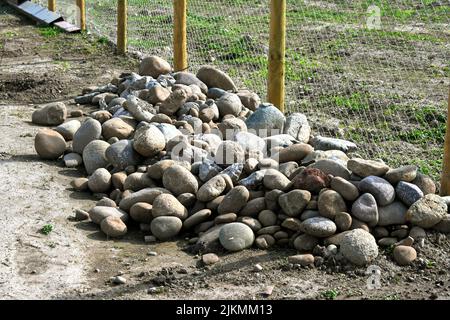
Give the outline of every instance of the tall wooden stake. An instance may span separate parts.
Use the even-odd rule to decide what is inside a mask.
[[[269,54],[268,58],[269,62],[268,89],[268,101],[278,107],[282,111],[284,111],[285,97],[285,56],[286,34],[286,0],[271,0],[270,8],[271,12],[270,27],[270,31]]]
[[[179,72],[188,68],[187,49],[187,0],[174,0],[173,4],[174,8],[174,23],[173,38],[174,60],[174,70]]]
[[[125,54],[127,51],[127,0],[118,0],[118,6],[117,11],[118,9],[117,26],[117,53],[120,54]]]
[[[79,9],[80,19],[80,27],[82,31],[85,31],[86,29],[86,13],[85,0],[77,0],[77,5]]]
[[[49,10],[53,12],[57,11],[56,10],[56,0],[48,0],[48,10]]]
[[[448,111],[446,131],[444,146],[443,169],[441,177],[441,185],[440,192],[441,196],[446,196],[450,195],[450,90],[449,88],[448,107]]]

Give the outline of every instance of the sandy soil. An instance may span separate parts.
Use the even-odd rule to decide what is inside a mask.
[[[381,252],[374,264],[381,268],[381,289],[367,290],[367,276],[365,268],[342,267],[329,265],[319,269],[310,268],[294,269],[288,265],[286,257],[295,252],[291,250],[262,251],[253,249],[236,254],[220,253],[221,261],[212,267],[202,267],[198,257],[183,251],[186,244],[183,239],[173,242],[150,245],[144,243],[142,234],[135,226],[123,240],[108,240],[92,223],[72,221],[71,217],[75,208],[88,209],[96,202],[89,194],[73,192],[69,186],[71,179],[85,175],[83,171],[65,169],[61,162],[42,161],[34,154],[33,137],[39,128],[30,123],[31,115],[37,104],[52,101],[65,101],[71,111],[79,108],[71,103],[71,98],[88,85],[107,83],[112,76],[122,71],[135,70],[137,62],[133,57],[119,58],[114,56],[110,47],[99,43],[94,37],[60,34],[50,38],[44,37],[34,25],[0,4],[0,109],[0,198],[3,202],[0,217],[0,298],[7,299],[246,299],[264,298],[261,294],[268,286],[274,286],[273,294],[268,299],[324,299],[333,289],[337,299],[450,299],[449,262],[450,242],[446,235],[430,234],[423,249],[419,251],[419,257],[428,261],[426,265],[418,263],[406,268],[400,268],[393,263],[388,253]],[[115,286],[110,283],[109,278],[119,274],[128,279],[125,285]],[[55,229],[47,236],[39,232],[45,224],[52,224]],[[252,271],[257,262],[264,268],[260,273]],[[148,287],[158,287],[152,294],[148,293]],[[158,256],[148,256],[149,251],[156,251]]]

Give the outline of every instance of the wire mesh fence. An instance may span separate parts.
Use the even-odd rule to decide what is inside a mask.
[[[117,38],[117,0],[98,0],[94,1],[86,1],[86,17],[87,29],[91,32],[96,33],[111,40],[115,42]]]
[[[352,140],[360,146],[358,153],[366,158],[380,158],[393,166],[410,163],[417,164],[423,172],[431,174],[437,179],[441,170],[442,149],[445,132],[446,110],[449,80],[450,42],[450,1],[297,1],[288,1],[287,24],[287,69],[286,73],[288,110],[304,112],[312,122],[316,133]]]
[[[269,21],[270,9],[267,1],[219,1],[207,2],[199,0],[190,0],[188,4],[188,18],[187,16],[189,64],[194,72],[203,64],[212,64],[227,72],[236,82],[239,87],[253,90],[264,98],[266,93],[267,81],[267,59],[269,39]]]
[[[286,79],[286,108],[288,112],[300,111],[307,115],[316,134],[352,140],[360,146],[358,152],[362,157],[382,159],[391,165],[414,164],[437,179],[441,170],[448,90],[450,82],[450,0],[404,0],[398,1],[376,0],[335,0],[323,1],[287,0]],[[212,64],[229,73],[240,88],[252,89],[265,100],[268,74],[267,58],[269,39],[270,6],[268,0],[188,0],[187,30],[188,40],[189,70],[195,72],[201,65]],[[128,0],[128,39],[130,48],[146,53],[159,55],[172,62],[173,0]],[[117,0],[87,1],[87,20],[89,30],[114,40],[116,35]]]
[[[158,55],[172,62],[173,52],[172,44],[173,42],[173,1],[155,0],[156,1],[134,0],[128,0],[128,38],[129,46],[137,51],[148,52]]]

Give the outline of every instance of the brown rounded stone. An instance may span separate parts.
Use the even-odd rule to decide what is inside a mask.
[[[417,258],[417,253],[416,251],[413,247],[400,245],[395,247],[393,253],[395,261],[401,266],[405,266],[410,264],[411,263]]]
[[[43,159],[50,160],[54,160],[59,158],[63,154],[66,149],[66,143],[64,137],[56,131],[49,129],[40,129],[35,138],[35,144],[34,142],[35,149],[39,156]]]

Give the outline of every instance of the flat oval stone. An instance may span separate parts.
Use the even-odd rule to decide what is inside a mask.
[[[252,230],[247,225],[237,222],[224,225],[220,230],[219,235],[219,240],[221,244],[226,250],[234,252],[239,251],[245,249],[249,247],[253,244],[255,238]]]
[[[401,266],[405,266],[411,264],[417,257],[417,253],[416,251],[413,247],[400,245],[394,248],[393,255],[396,262]]]
[[[163,193],[154,199],[152,206],[152,213],[153,217],[166,216],[173,216],[177,217],[181,219],[185,219],[188,215],[187,209],[177,200],[177,198],[170,194]]]
[[[205,221],[211,216],[211,210],[207,209],[204,209],[197,212],[190,216],[184,221],[183,225],[184,229],[188,230]]]
[[[328,151],[329,150],[340,150],[346,153],[350,151],[353,151],[357,149],[357,148],[356,144],[346,140],[326,137],[318,136],[317,136],[312,140],[312,144],[316,150]]]
[[[392,203],[395,199],[395,191],[393,186],[386,180],[382,178],[374,176],[369,176],[360,181],[359,186],[358,185],[360,191],[372,194],[375,198],[379,206],[385,206]]]
[[[311,254],[299,254],[301,255],[297,255],[288,257],[288,262],[292,264],[297,264],[303,266],[313,265],[314,263],[314,256]]]
[[[215,224],[220,225],[218,224],[222,224],[234,222],[237,220],[237,215],[233,213],[230,213],[226,214],[217,216],[214,220]]]
[[[199,189],[197,193],[197,197],[200,201],[207,202],[214,200],[216,198],[222,194],[225,190],[227,185],[222,175],[219,175],[214,177],[202,185]]]
[[[390,182],[390,183],[394,185],[401,181],[409,182],[413,181],[416,177],[417,176],[418,168],[417,167],[412,165],[408,165],[393,169],[391,169],[387,172],[383,178]]]
[[[411,183],[400,181],[397,185],[395,189],[397,197],[408,207],[420,199],[424,196],[423,192],[421,191],[419,187]]]
[[[207,85],[210,89],[207,94],[211,95],[211,88],[216,88],[215,93],[216,95],[225,94],[225,93],[220,92],[220,94],[216,93],[216,92],[220,91],[216,89],[222,89],[225,91],[229,90],[233,92],[237,91],[237,88],[231,78],[227,74],[220,70],[212,66],[202,66],[196,74],[197,78]]]
[[[195,194],[198,190],[198,182],[194,175],[188,170],[184,167],[179,165],[173,165],[166,170],[163,175],[162,179],[164,187],[170,191],[177,196],[184,193],[191,193]]]
[[[300,144],[294,144],[279,151],[278,158],[278,160],[276,155],[275,158],[280,163],[284,163],[292,161],[298,162],[300,161],[313,151],[313,148],[308,144],[302,143],[298,143]]]
[[[320,170],[326,174],[329,174],[336,177],[336,176],[344,178],[345,180],[349,180],[350,178],[350,171],[344,166],[339,162],[332,160],[328,159],[324,159],[318,161],[308,167],[315,168],[316,168]]]
[[[151,225],[151,231],[154,236],[160,240],[165,241],[170,239],[176,236],[180,231],[182,227],[182,222],[179,218],[172,216],[160,216],[152,220]]]
[[[337,228],[334,222],[328,218],[320,217],[315,217],[306,220],[302,222],[301,227],[302,231],[312,236],[320,238],[328,237],[336,233]]]
[[[102,220],[109,216],[113,216],[118,217],[124,221],[125,223],[128,219],[128,214],[125,212],[117,208],[100,206],[97,206],[89,210],[89,216],[93,223],[99,224],[103,221]]]
[[[348,201],[352,201],[356,200],[359,196],[359,191],[357,187],[350,182],[340,177],[333,177],[331,180],[331,188],[339,193],[344,199]]]
[[[121,200],[119,204],[120,209],[125,211],[129,211],[131,207],[135,204],[139,202],[143,202],[147,203],[152,204],[155,199],[160,195],[164,193],[170,193],[169,191],[163,188],[146,188],[139,191],[132,193]]]
[[[101,229],[107,236],[112,237],[120,237],[124,236],[127,232],[127,227],[123,221],[118,217],[114,216],[109,216],[107,217],[101,221],[100,225]]]
[[[348,161],[347,164],[348,169],[353,173],[361,177],[376,176],[382,176],[388,172],[389,168],[386,164],[377,161],[371,160],[367,160],[359,158],[353,158]]]

